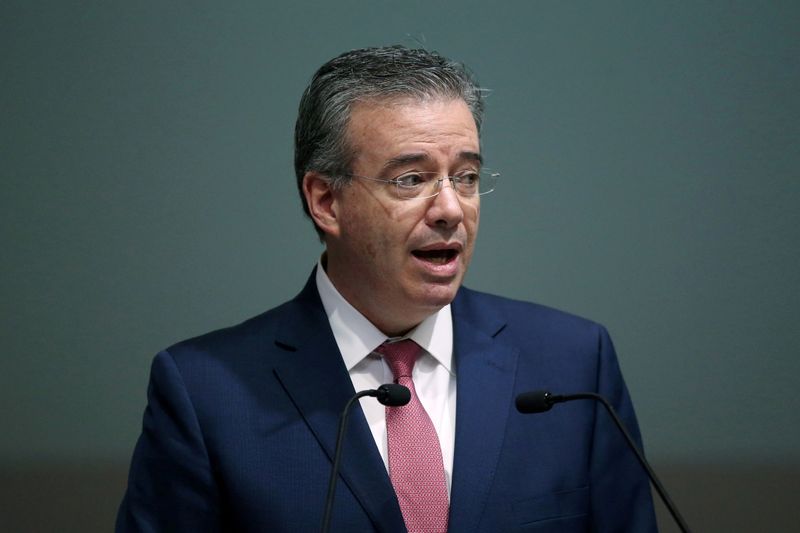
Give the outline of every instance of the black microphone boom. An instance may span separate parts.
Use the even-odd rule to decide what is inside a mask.
[[[683,533],[690,533],[689,528],[649,464],[611,405],[603,396],[595,393],[579,393],[567,395],[553,395],[548,391],[540,390],[523,393],[518,395],[515,402],[518,411],[524,414],[545,412],[550,410],[554,404],[575,400],[588,399],[599,401],[605,408],[626,440],[628,445],[635,454],[639,462],[647,473],[651,481],[668,510],[677,523]]]
[[[357,393],[348,401],[340,416],[339,425],[333,464],[329,481],[321,530],[324,533],[329,531],[331,515],[342,450],[342,445],[350,410],[355,402],[365,396],[375,397],[381,404],[392,407],[406,405],[411,400],[410,391],[407,387],[397,384],[384,384],[375,389],[365,390]]]

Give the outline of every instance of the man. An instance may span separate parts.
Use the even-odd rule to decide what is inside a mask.
[[[391,47],[350,51],[321,66],[302,97],[296,129],[296,173],[303,204],[326,248],[303,291],[294,300],[234,327],[180,343],[159,354],[154,361],[144,427],[133,458],[128,489],[117,519],[117,531],[315,531],[321,520],[339,413],[353,393],[394,380],[411,388],[412,402],[406,407],[384,407],[370,398],[357,405],[348,428],[332,522],[335,531],[654,531],[655,525],[647,478],[606,415],[590,402],[575,402],[541,415],[520,415],[513,406],[517,393],[546,388],[564,392],[595,391],[609,398],[638,439],[635,418],[610,340],[602,326],[537,305],[477,293],[461,287],[478,231],[481,195],[492,190],[496,176],[483,170],[479,136],[483,108],[480,90],[462,66],[428,51]]]

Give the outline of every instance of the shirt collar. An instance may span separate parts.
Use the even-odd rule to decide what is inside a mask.
[[[370,354],[387,339],[387,335],[383,333],[349,303],[337,290],[325,272],[321,259],[317,264],[316,275],[316,285],[336,341],[348,371]],[[451,309],[449,304],[428,317],[403,337],[412,339],[448,371],[452,373],[453,334]]]

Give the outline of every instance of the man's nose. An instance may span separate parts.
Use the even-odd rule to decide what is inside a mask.
[[[441,226],[446,228],[457,226],[463,219],[464,213],[460,198],[453,185],[452,179],[448,177],[443,177],[440,182],[438,194],[433,198],[428,210],[426,218],[429,225]]]

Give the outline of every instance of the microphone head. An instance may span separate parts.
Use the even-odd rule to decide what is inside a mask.
[[[550,391],[538,390],[540,391],[532,391],[519,394],[516,398],[516,407],[519,412],[524,414],[545,412],[551,409],[554,402],[552,401]]]
[[[410,390],[406,387],[398,384],[383,384],[377,388],[377,400],[382,404],[388,406],[402,406],[408,404],[411,398]]]

